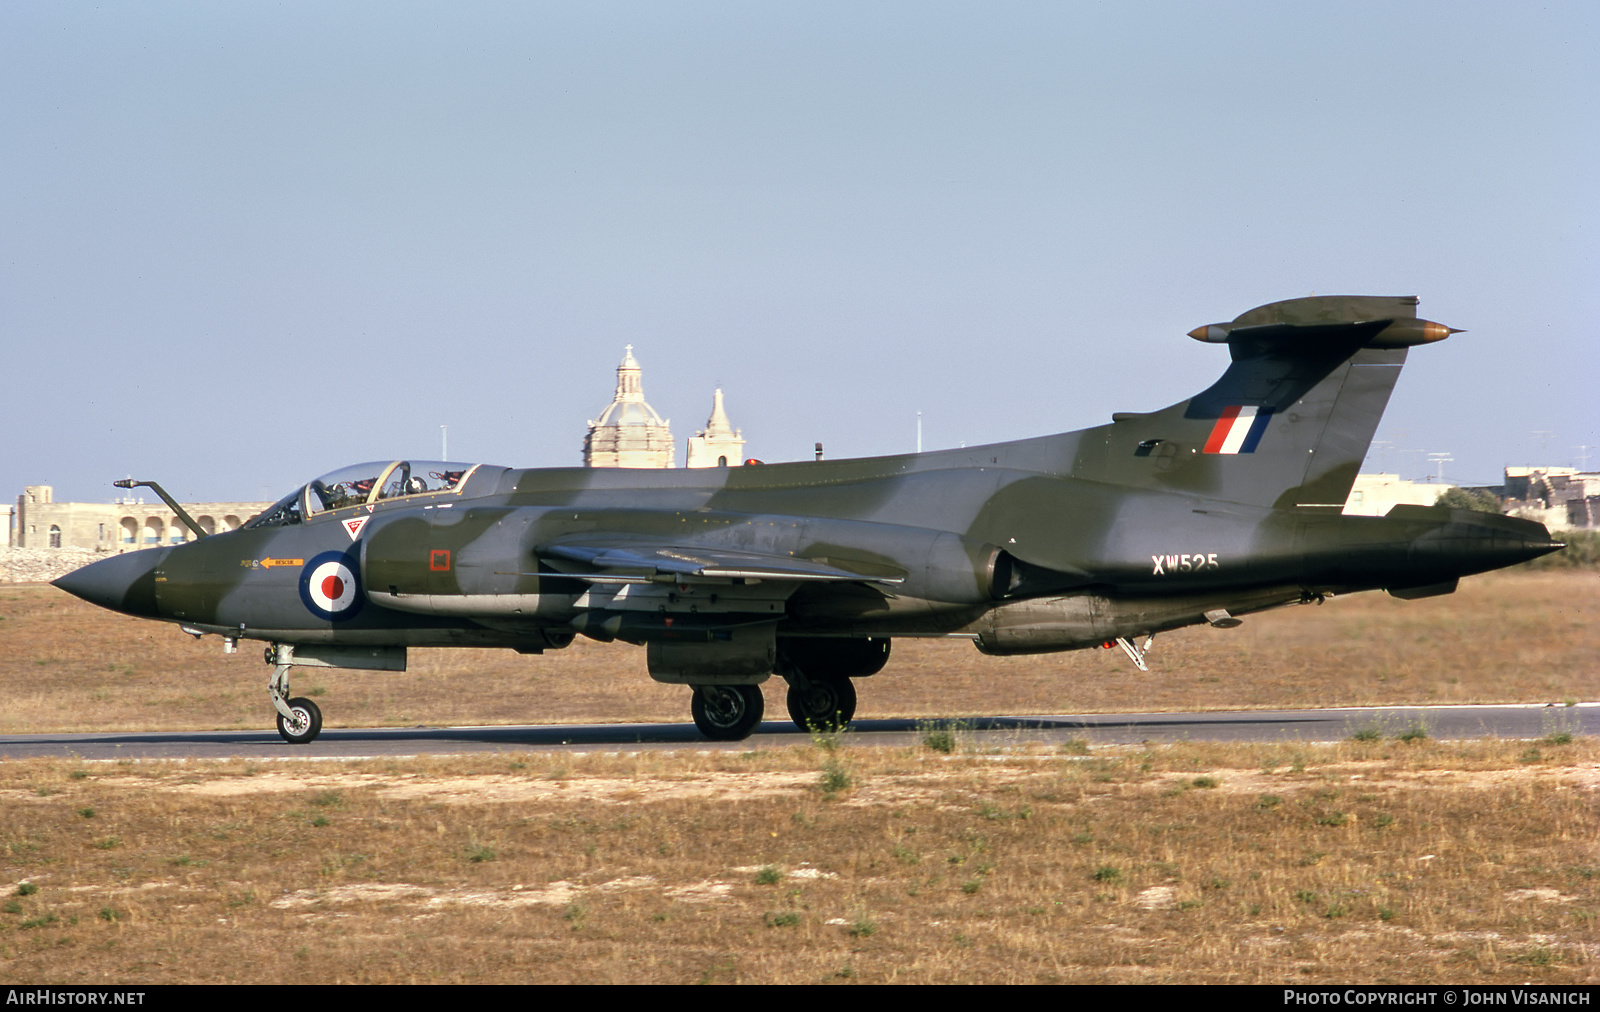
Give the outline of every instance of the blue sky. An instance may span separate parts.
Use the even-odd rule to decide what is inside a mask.
[[[1596,179],[1600,179],[1600,6],[1469,3],[1075,3],[89,4],[12,2],[0,7],[0,263],[0,343],[11,399],[0,466],[3,495],[51,482],[59,499],[106,500],[123,474],[156,479],[184,499],[273,498],[313,475],[364,459],[436,456],[445,424],[452,457],[521,466],[578,464],[585,423],[607,404],[624,344],[635,345],[650,400],[683,439],[704,423],[717,386],[752,455],[775,460],[912,450],[919,410],[928,449],[1102,424],[1114,410],[1150,410],[1195,394],[1222,372],[1227,354],[1183,335],[1262,303],[1310,294],[1418,294],[1421,315],[1467,331],[1411,355],[1367,466],[1423,477],[1430,453],[1449,453],[1446,479],[1493,483],[1506,463],[1600,464]]]

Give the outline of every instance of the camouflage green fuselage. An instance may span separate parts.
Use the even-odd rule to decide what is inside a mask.
[[[652,674],[693,683],[697,664],[715,670],[724,654],[744,667],[714,677],[765,677],[783,639],[964,635],[996,653],[1071,649],[1198,623],[1236,624],[1233,616],[1334,593],[1383,588],[1403,598],[1450,592],[1459,578],[1558,549],[1541,525],[1511,518],[1428,507],[1400,507],[1384,517],[1347,517],[1340,511],[1410,347],[1443,339],[1450,329],[1415,317],[1415,299],[1332,297],[1277,302],[1190,335],[1229,347],[1231,364],[1220,380],[1194,398],[1155,412],[1118,414],[1109,425],[1022,441],[912,455],[690,470],[531,469],[397,462],[356,482],[365,465],[315,481],[241,530],[99,562],[57,582],[75,594],[124,612],[177,622],[194,631],[292,644],[505,646],[531,652],[567,644],[574,634],[652,644]],[[655,652],[660,644],[707,644],[700,652]]]
[[[653,604],[659,613],[758,615],[757,607],[717,611],[725,600],[776,603],[780,635],[888,636],[986,632],[988,613],[1015,603],[1097,597],[1135,611],[1132,629],[1112,621],[1084,629],[1071,646],[1196,622],[1213,606],[1239,614],[1321,593],[1433,586],[1515,561],[1548,539],[1537,525],[1457,511],[1416,509],[1387,518],[1347,517],[1323,508],[1253,506],[1174,491],[1134,489],[1016,466],[1046,464],[1062,438],[903,457],[683,471],[480,468],[461,495],[332,510],[289,527],[234,531],[163,551],[146,595],[128,609],[205,631],[265,640],[354,644],[544,646],[588,607],[589,585],[540,562],[539,547],[597,531],[685,549],[716,548],[812,560],[896,580],[894,584],[790,585],[768,580],[724,586],[719,602],[696,580],[666,581],[674,589]],[[353,613],[321,618],[305,603],[301,585],[310,561],[330,553],[349,557],[365,600]],[[340,521],[367,513],[360,536],[351,538]],[[1152,623],[1149,608],[1162,602],[1170,606]]]

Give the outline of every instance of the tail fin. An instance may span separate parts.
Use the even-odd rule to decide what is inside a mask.
[[[1227,323],[1197,328],[1190,337],[1228,346],[1233,362],[1216,384],[1187,401],[1150,414],[1116,414],[1112,425],[1084,432],[1081,476],[1097,470],[1092,451],[1103,447],[1104,480],[1124,485],[1169,489],[1259,506],[1342,508],[1406,358],[1407,347],[1436,341],[1458,331],[1416,317],[1416,297],[1325,296],[1291,300],[1258,307]]]

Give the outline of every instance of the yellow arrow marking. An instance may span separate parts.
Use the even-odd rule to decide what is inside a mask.
[[[286,566],[300,566],[304,564],[303,559],[280,559],[266,558],[259,561],[262,568],[268,568]]]

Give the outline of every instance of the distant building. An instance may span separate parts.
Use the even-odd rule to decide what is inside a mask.
[[[590,421],[584,444],[584,466],[591,467],[671,468],[675,462],[675,447],[668,423],[645,400],[642,391],[641,368],[628,345],[617,371],[617,383],[613,400],[597,419]]]
[[[1568,467],[1506,467],[1504,486],[1472,488],[1466,491],[1487,493],[1500,499],[1502,513],[1534,520],[1553,530],[1590,529],[1600,528],[1600,472],[1584,472]],[[1393,506],[1403,504],[1432,505],[1440,495],[1456,486],[1403,480],[1392,474],[1360,474],[1356,479],[1343,512],[1348,515],[1382,516]]]
[[[18,497],[11,546],[22,548],[75,548],[106,553],[115,553],[192,541],[195,537],[165,504],[149,505],[134,497],[107,504],[54,502],[52,485],[27,486],[22,496]],[[258,502],[240,503],[215,502],[182,504],[206,534],[236,529],[271,503]]]
[[[1396,505],[1433,505],[1438,497],[1455,486],[1406,480],[1394,474],[1378,473],[1374,474],[1358,474],[1342,512],[1347,515],[1383,516]]]
[[[686,468],[698,468],[741,465],[743,459],[743,449],[745,442],[742,437],[742,430],[733,429],[725,412],[722,389],[717,389],[714,394],[712,411],[705,428],[687,440]]]
[[[1580,529],[1600,527],[1600,472],[1585,472],[1569,467],[1506,467],[1502,500],[1506,513],[1541,522],[1551,529]]]

